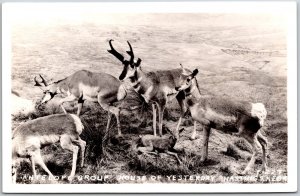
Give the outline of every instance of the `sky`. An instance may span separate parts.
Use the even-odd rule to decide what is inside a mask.
[[[126,5],[123,10],[121,5],[109,4],[93,4],[89,3],[85,4],[67,4],[54,3],[50,4],[17,4],[5,7],[4,8],[10,19],[12,25],[32,25],[36,24],[41,25],[72,24],[92,23],[96,25],[106,24],[139,25],[161,25],[174,26],[197,25],[208,26],[221,25],[225,26],[250,25],[270,25],[284,28],[287,22],[286,12],[278,12],[278,7],[271,8],[260,6],[265,9],[252,8],[245,6],[237,7],[233,9],[235,7],[230,7],[222,9],[211,6],[208,6],[206,10],[204,5],[201,9],[192,9],[192,6],[180,9],[176,8],[165,11],[162,11],[170,9],[163,6],[156,7],[152,6],[151,8],[137,6],[137,7]]]

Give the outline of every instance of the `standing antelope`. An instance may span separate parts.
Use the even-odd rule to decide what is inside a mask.
[[[19,126],[13,131],[12,142],[12,171],[13,183],[16,183],[17,168],[20,164],[20,158],[30,158],[32,166],[33,173],[35,178],[37,177],[35,168],[35,164],[39,165],[47,172],[51,179],[54,177],[45,164],[42,158],[40,150],[42,146],[53,144],[59,142],[62,148],[73,152],[73,156],[72,169],[68,180],[72,180],[75,174],[76,168],[76,164],[78,155],[79,147],[80,145],[81,153],[81,157],[80,166],[82,167],[84,163],[84,154],[86,143],[79,137],[82,132],[83,128],[84,128],[78,116],[71,114],[55,114],[57,115],[52,115],[25,122]]]
[[[127,41],[130,51],[126,51],[130,56],[130,60],[124,60],[124,56],[115,50],[112,45],[112,40],[110,40],[109,43],[111,49],[107,51],[116,57],[116,58],[122,62],[123,66],[123,70],[119,77],[119,80],[122,81],[129,78],[132,85],[135,91],[140,94],[144,98],[147,103],[152,102],[153,116],[153,126],[154,136],[156,136],[156,106],[158,110],[159,126],[159,135],[162,136],[163,114],[168,101],[176,97],[181,109],[181,116],[178,122],[177,126],[176,131],[178,131],[182,118],[186,111],[186,107],[184,101],[185,96],[183,91],[179,92],[175,90],[175,87],[179,81],[180,75],[184,69],[163,70],[152,72],[143,72],[140,65],[141,61],[140,57],[135,63],[134,58],[134,54],[130,43]],[[195,130],[196,128],[196,120],[194,123]],[[191,139],[195,139],[195,135],[193,135]]]
[[[121,136],[121,129],[119,117],[120,115],[120,109],[112,104],[116,102],[123,100],[126,96],[126,90],[123,86],[118,79],[111,75],[106,73],[96,73],[85,70],[80,70],[69,76],[64,79],[60,80],[49,85],[44,78],[40,74],[44,88],[41,84],[35,77],[34,79],[36,83],[35,86],[40,86],[44,91],[44,95],[42,99],[41,104],[47,103],[50,100],[57,94],[64,94],[68,96],[60,100],[59,105],[63,109],[64,113],[67,113],[63,106],[63,103],[66,102],[78,101],[78,106],[77,115],[79,116],[85,100],[96,102],[98,102],[102,108],[108,112],[108,120],[106,130],[107,133],[109,128],[112,114],[116,115],[117,123],[118,135]]]
[[[262,170],[266,170],[266,157],[267,139],[261,134],[260,130],[263,125],[266,118],[267,112],[264,105],[261,103],[251,103],[244,101],[238,101],[234,102],[224,98],[219,98],[211,96],[203,96],[194,93],[198,88],[193,79],[197,75],[198,71],[196,68],[192,73],[183,75],[182,73],[176,90],[180,91],[183,90],[186,92],[186,98],[187,104],[191,112],[192,118],[202,124],[204,137],[203,141],[201,161],[205,161],[207,159],[208,151],[208,144],[211,128],[221,130],[225,133],[232,133],[237,136],[242,137],[251,144],[253,153],[251,159],[243,172],[244,175],[253,167],[258,151],[259,144],[261,145],[263,154],[262,155]]]

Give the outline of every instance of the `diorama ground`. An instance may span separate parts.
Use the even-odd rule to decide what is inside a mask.
[[[197,25],[166,26],[153,24],[141,25],[109,25],[93,23],[94,22],[45,24],[25,24],[12,27],[12,90],[18,92],[24,99],[39,100],[43,95],[42,91],[34,85],[33,77],[40,74],[53,81],[63,79],[78,70],[84,69],[96,72],[105,72],[118,77],[122,69],[121,64],[106,50],[109,49],[108,40],[114,39],[115,48],[125,53],[128,47],[126,40],[130,41],[136,56],[142,59],[142,69],[146,71],[179,68],[180,62],[188,69],[199,68],[197,78],[202,94],[217,96],[227,99],[264,103],[268,112],[267,119],[262,132],[268,139],[268,173],[260,174],[261,158],[257,159],[255,167],[249,176],[257,176],[258,180],[253,181],[242,178],[231,181],[235,183],[263,183],[286,182],[286,179],[271,180],[278,176],[287,176],[287,100],[286,53],[285,32],[275,26],[261,25],[227,25],[208,23]],[[189,140],[194,124],[188,115],[182,124],[180,138],[175,148],[181,150],[178,157],[183,161],[180,166],[172,156],[164,154],[147,156],[136,151],[136,145],[139,135],[152,134],[152,122],[150,106],[143,107],[144,113],[126,111],[122,112],[121,121],[123,138],[116,137],[116,121],[114,117],[110,129],[110,138],[105,146],[106,156],[101,155],[101,143],[107,120],[107,112],[102,109],[99,104],[86,102],[80,117],[85,127],[81,138],[87,142],[84,168],[77,168],[76,177],[71,183],[118,183],[163,182],[194,183],[217,183],[224,182],[221,177],[238,177],[237,173],[244,169],[252,153],[249,145],[241,139],[213,129],[210,139],[208,161],[200,163],[201,154],[202,131],[200,123],[197,127],[197,139]],[[61,149],[60,145],[52,145],[43,148],[43,157],[53,174],[59,176],[68,175],[71,169],[72,154]],[[42,116],[62,112],[57,105],[58,96],[52,100],[43,111],[38,111],[27,116],[16,116],[12,118],[13,128],[26,121]],[[173,99],[168,105],[164,120],[164,129],[174,130],[180,114],[178,103]],[[51,183],[46,180],[30,180],[32,173],[30,164],[25,161],[19,170],[18,183]],[[132,104],[136,98],[134,92],[120,105]],[[76,103],[64,104],[70,113],[76,113]],[[203,176],[203,180],[181,180],[186,176]],[[70,183],[66,180],[59,179],[56,183]],[[46,174],[42,169],[38,168],[38,174]],[[208,21],[215,16],[203,18]],[[96,180],[90,176],[99,176]],[[167,178],[174,175],[174,179]]]

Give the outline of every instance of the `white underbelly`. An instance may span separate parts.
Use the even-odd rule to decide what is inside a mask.
[[[40,136],[39,138],[40,142],[42,145],[53,144],[59,141],[60,139],[59,135],[51,134],[53,135],[48,135]]]
[[[208,124],[213,123],[216,127],[223,128],[234,126],[236,126],[235,125],[237,121],[237,117],[233,115],[226,115],[215,111],[209,108],[208,109],[204,109],[199,106],[199,104],[196,104],[192,107],[190,107],[191,114],[193,118],[201,123],[206,123]]]
[[[82,93],[83,95],[83,99],[86,100],[95,102],[97,101],[97,97],[99,93],[99,89],[100,90],[98,86],[91,86],[85,85],[81,83],[79,83],[79,89]]]
[[[89,101],[93,102],[97,102],[98,100],[97,96],[92,96],[84,94],[83,95],[83,99]]]

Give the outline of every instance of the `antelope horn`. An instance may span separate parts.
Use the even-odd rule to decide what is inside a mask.
[[[48,85],[46,81],[42,76],[40,73],[39,75],[42,80],[42,84],[43,82],[44,86],[48,86]]]
[[[35,85],[33,86],[43,86],[40,84],[41,83],[37,81],[37,76],[34,77]]]
[[[115,40],[111,39],[110,38],[109,43],[111,50],[106,50],[113,55],[119,60],[123,63],[124,63],[124,59],[123,55],[122,55],[113,48],[115,47],[113,47],[111,42]]]
[[[129,61],[129,64],[132,65],[133,65],[134,61],[134,54],[132,48],[132,47],[129,41],[127,41],[128,45],[129,45],[130,51],[126,51],[130,56],[131,57]]]

